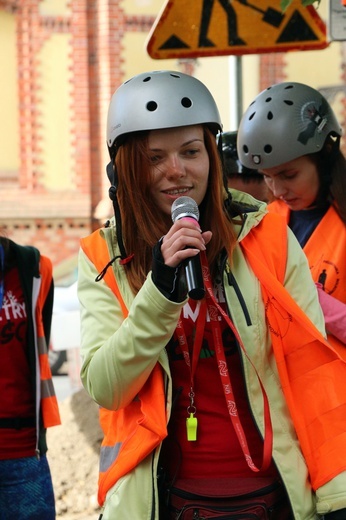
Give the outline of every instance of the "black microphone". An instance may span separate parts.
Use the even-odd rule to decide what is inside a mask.
[[[191,299],[200,300],[205,296],[205,290],[200,256],[199,254],[184,261],[184,266],[188,290],[188,294]],[[181,196],[172,203],[171,213],[173,222],[185,218],[193,219],[194,221],[198,223],[199,217],[199,211],[198,206],[194,199],[187,196]]]

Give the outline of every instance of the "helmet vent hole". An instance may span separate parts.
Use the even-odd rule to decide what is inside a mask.
[[[157,110],[158,106],[158,105],[155,101],[151,101],[147,103],[146,107],[149,112],[153,112]]]
[[[181,103],[184,108],[191,108],[192,104],[192,103],[191,99],[190,99],[186,97],[185,97],[181,99]]]
[[[267,97],[269,98],[266,98],[265,102],[267,103],[272,101],[272,97]]]
[[[253,112],[249,117],[249,120],[252,120],[254,117],[256,113],[257,112]]]
[[[272,151],[272,146],[270,145],[265,145],[264,147],[264,151],[266,154],[270,154]]]
[[[284,100],[284,103],[289,106],[292,106],[293,105],[293,101],[289,100]]]
[[[273,118],[273,114],[270,110],[267,115],[267,119],[270,120],[274,119]]]
[[[250,153],[249,152],[249,150],[246,144],[245,146],[244,144],[243,148],[243,152],[246,154]]]
[[[148,76],[144,78],[143,81],[143,82],[147,82],[151,80],[151,78],[152,77]]]

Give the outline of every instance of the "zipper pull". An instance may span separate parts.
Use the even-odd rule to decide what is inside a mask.
[[[230,268],[228,261],[225,266],[225,268],[227,276],[229,286],[233,286],[233,275]]]

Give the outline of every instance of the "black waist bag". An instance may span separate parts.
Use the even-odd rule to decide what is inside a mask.
[[[240,478],[226,481],[227,485],[220,486],[220,481],[212,480],[206,486],[204,481],[202,486],[198,479],[189,481],[185,480],[178,481],[168,492],[167,499],[168,510],[166,518],[170,520],[203,520],[207,519],[230,520],[292,520],[293,518],[288,499],[284,487],[280,481],[267,478]]]

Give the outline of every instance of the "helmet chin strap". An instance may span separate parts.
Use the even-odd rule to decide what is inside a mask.
[[[113,206],[116,224],[116,228],[118,245],[120,250],[120,264],[124,265],[130,262],[134,255],[127,255],[123,241],[122,234],[122,226],[121,215],[119,205],[117,200],[118,178],[116,168],[112,161],[108,163],[106,169],[108,178],[110,181],[111,185],[109,189],[109,198],[111,199]]]
[[[226,188],[227,176],[226,178],[224,159],[223,148],[222,137],[222,133],[220,132],[218,136],[217,142],[217,146],[219,155],[221,161],[223,172],[223,181]]]
[[[232,196],[228,189],[228,180],[227,178],[225,164],[223,151],[222,140],[222,133],[220,132],[218,137],[217,144],[218,151],[222,166],[223,178],[223,184],[227,194],[230,203],[232,200]]]

